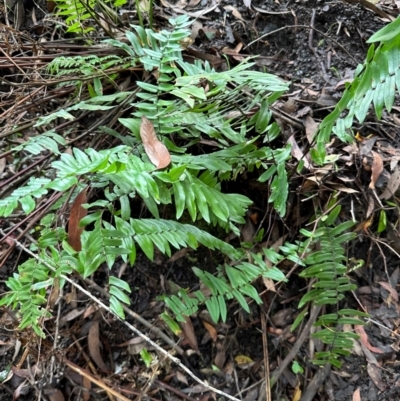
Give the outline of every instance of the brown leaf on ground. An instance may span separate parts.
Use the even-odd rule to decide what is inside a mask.
[[[374,383],[380,391],[385,391],[386,389],[386,384],[382,381],[381,372],[381,368],[372,363],[368,363],[367,366],[367,370],[368,374]]]
[[[82,204],[87,203],[87,199],[86,195],[87,189],[85,189],[77,196],[72,206],[69,218],[68,229],[68,242],[71,247],[77,252],[81,250],[81,234],[83,230],[79,225],[81,219],[87,215],[87,210],[82,207]]]
[[[310,115],[307,115],[303,120],[304,125],[305,127],[307,139],[310,144],[312,144],[314,140],[314,136],[317,130],[318,126],[318,125]]]
[[[204,326],[207,330],[211,338],[214,342],[216,341],[218,336],[217,331],[213,325],[203,320],[202,321],[202,322]]]
[[[175,375],[176,379],[182,383],[186,384],[188,386],[189,384],[187,379],[185,375],[178,370],[177,370]]]
[[[387,200],[391,198],[400,186],[400,171],[397,165],[391,175],[386,187],[384,191],[379,197],[379,199],[382,199]]]
[[[93,323],[89,330],[88,339],[88,343],[89,353],[91,357],[96,364],[100,369],[104,371],[108,371],[108,369],[102,358],[100,350],[99,326],[99,320],[93,322]]]
[[[225,349],[224,344],[220,343],[217,343],[216,347],[217,349],[217,353],[214,359],[214,364],[220,369],[222,369],[225,363],[226,359],[226,353]]]
[[[299,383],[296,387],[294,392],[293,395],[292,401],[299,401],[301,399],[302,391],[300,388],[300,387]]]
[[[167,148],[163,143],[159,141],[155,132],[153,124],[144,116],[142,116],[142,122],[140,128],[140,135],[144,145],[145,151],[151,162],[159,169],[167,167],[171,163],[171,158]]]
[[[90,399],[91,382],[89,378],[85,376],[84,376],[82,380],[82,383],[83,387],[88,391],[83,391],[82,393],[83,401],[89,401]]]
[[[372,173],[371,176],[371,181],[369,185],[369,188],[373,189],[375,188],[375,184],[381,174],[383,170],[383,162],[381,157],[377,152],[373,151],[371,151],[371,152],[373,156],[373,162],[371,168]]]
[[[392,287],[390,283],[385,282],[381,281],[377,282],[386,290],[390,293],[391,296],[397,303],[398,299],[398,294],[396,290]]]
[[[197,340],[193,325],[191,320],[190,317],[185,317],[185,322],[180,324],[182,331],[184,337],[194,351],[195,350],[198,354],[199,352],[198,344]]]
[[[4,157],[2,158],[0,158],[0,174],[3,173],[6,165],[6,158]]]
[[[63,401],[65,400],[64,396],[60,390],[58,389],[57,389],[46,387],[45,389],[45,393],[47,397],[50,401]],[[89,392],[88,394],[90,395]]]
[[[229,5],[222,7],[227,11],[232,11],[232,15],[236,18],[242,21],[244,21],[244,20],[241,14],[237,9],[236,7]]]
[[[355,330],[360,337],[360,340],[363,345],[368,349],[373,352],[381,354],[384,352],[378,348],[375,347],[370,344],[367,334],[365,331],[364,326],[359,325],[355,325]]]
[[[352,401],[361,401],[360,388],[357,388],[354,392],[353,394]]]

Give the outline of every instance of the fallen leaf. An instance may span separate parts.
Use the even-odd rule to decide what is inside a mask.
[[[187,247],[188,248],[183,248],[173,254],[167,261],[167,263],[172,263],[183,257],[189,252],[192,250],[191,248]]]
[[[243,4],[247,7],[250,8],[251,6],[251,0],[243,0]]]
[[[377,366],[374,364],[368,363],[367,366],[367,370],[368,374],[378,389],[382,392],[386,390],[386,384],[382,381],[381,372],[381,368]]]
[[[6,158],[4,157],[2,158],[0,158],[0,174],[3,173],[6,165]]]
[[[390,283],[385,282],[381,281],[379,282],[378,282],[384,289],[388,291],[393,299],[397,302],[398,300],[398,294],[396,290],[390,285]]]
[[[170,164],[171,158],[169,153],[166,147],[163,143],[159,141],[156,135],[153,124],[144,116],[142,116],[142,120],[140,128],[140,135],[147,155],[152,163],[159,169],[165,168]]]
[[[202,321],[202,322],[204,326],[207,330],[210,335],[211,339],[215,342],[217,339],[218,335],[216,330],[214,326],[211,324],[203,320]]]
[[[373,151],[371,151],[371,152],[373,156],[373,162],[371,168],[372,173],[371,176],[371,181],[369,185],[369,188],[373,189],[375,188],[375,184],[381,174],[383,170],[383,162],[381,157],[377,152]]]
[[[191,317],[185,317],[185,322],[180,324],[184,338],[185,338],[193,350],[194,350],[198,353],[199,351],[198,344],[196,336],[192,322],[190,318]]]
[[[360,337],[360,340],[363,345],[368,349],[373,352],[381,354],[384,352],[378,348],[375,347],[370,344],[369,341],[367,334],[365,331],[364,326],[359,325],[355,325],[355,330]]]
[[[287,141],[291,146],[291,153],[294,158],[296,158],[296,160],[301,161],[301,159],[304,163],[305,168],[309,169],[312,167],[308,159],[307,154],[306,157],[298,145],[295,139],[294,134],[289,137]]]
[[[245,355],[238,355],[234,358],[236,365],[237,363],[238,367],[243,368],[241,369],[247,368],[253,365],[254,363],[254,361],[249,357]]]
[[[305,128],[307,140],[308,140],[309,144],[312,144],[314,141],[314,137],[318,127],[318,125],[310,115],[307,115],[303,120],[303,121]]]
[[[103,360],[101,356],[100,349],[99,326],[99,320],[95,320],[89,330],[88,339],[88,343],[89,353],[91,357],[96,364],[100,369],[104,371],[109,371]]]
[[[176,379],[182,383],[187,384],[185,385],[189,385],[186,376],[185,376],[178,370],[175,375]]]
[[[239,11],[238,11],[236,7],[230,5],[222,7],[227,11],[231,11],[233,16],[238,19],[242,21],[244,21],[243,17],[242,16]]]
[[[83,387],[88,391],[83,391],[82,394],[83,401],[89,401],[91,393],[90,394],[91,388],[91,382],[89,378],[85,376],[84,375],[82,382]]]
[[[60,390],[58,389],[57,389],[46,387],[45,392],[46,396],[49,400],[50,401],[63,401],[65,400],[64,396]]]
[[[226,354],[224,345],[220,343],[217,343],[216,347],[217,349],[217,353],[214,359],[214,365],[218,367],[220,369],[222,369],[225,363],[226,359]]]
[[[391,198],[400,186],[400,171],[398,167],[399,166],[396,166],[390,178],[384,191],[379,197],[379,199],[382,199],[387,200]]]
[[[352,401],[361,401],[360,388],[357,388],[354,392],[353,394]]]
[[[301,398],[302,392],[300,388],[300,385],[298,384],[295,389],[293,396],[292,401],[299,401]]]
[[[86,196],[87,188],[80,193],[79,193],[74,202],[71,208],[69,219],[68,228],[68,242],[71,247],[77,252],[81,250],[81,235],[83,228],[79,226],[81,219],[87,215],[87,210],[82,207],[82,204],[87,203],[87,198]]]
[[[66,324],[65,323],[74,319],[78,317],[84,313],[85,312],[85,308],[80,308],[82,309],[75,308],[77,309],[74,309],[65,315],[60,319],[60,327],[61,327]]]

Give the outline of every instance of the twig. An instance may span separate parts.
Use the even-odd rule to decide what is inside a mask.
[[[115,314],[110,308],[81,286],[68,277],[63,274],[58,275],[87,296],[126,326],[133,332],[142,338],[148,343],[155,348],[162,354],[176,364],[197,382],[211,391],[233,401],[241,401],[236,398],[222,391],[211,386],[200,379],[193,373],[186,366],[182,364],[180,360],[169,353],[135,327]],[[38,261],[48,267],[51,271],[56,272],[56,269],[48,263],[36,255],[22,244],[21,242],[11,238],[15,243],[20,248]],[[122,397],[119,394],[118,397]],[[2,233],[1,229],[0,233]]]
[[[155,333],[161,338],[169,345],[181,355],[184,355],[184,350],[180,347],[169,337],[157,327],[153,325],[139,315],[123,304],[122,305],[125,312],[146,327]],[[99,292],[104,296],[110,299],[110,294],[105,290],[93,281],[89,279],[85,279],[85,282]]]
[[[265,383],[266,401],[272,401],[271,393],[270,378],[270,373],[269,358],[268,354],[267,333],[266,317],[263,310],[261,310],[261,324],[262,328],[263,350],[264,363],[265,375]]]
[[[300,400],[301,401],[310,401],[314,400],[315,395],[320,387],[324,382],[326,378],[329,374],[331,370],[331,366],[330,364],[326,364],[324,368],[317,371],[313,378],[307,387]]]
[[[310,317],[302,332],[294,345],[284,360],[283,360],[278,369],[275,370],[271,376],[270,383],[271,389],[275,385],[286,367],[287,367],[297,354],[300,348],[306,339],[309,334],[310,330],[318,315],[321,309],[321,306],[313,306],[311,312]]]
[[[123,401],[131,401],[131,400],[122,395],[110,387],[108,386],[103,382],[97,379],[86,371],[65,358],[62,358],[62,360],[66,365],[79,374],[97,385],[102,388],[108,393],[112,394],[113,395],[118,399],[122,400]]]
[[[189,396],[178,389],[167,384],[160,380],[156,379],[155,378],[154,383],[156,386],[164,388],[171,392],[188,401],[198,401],[194,398]]]

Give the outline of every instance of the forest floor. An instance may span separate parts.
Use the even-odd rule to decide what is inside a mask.
[[[172,2],[161,0],[154,5],[154,23],[162,28],[169,17],[186,13],[197,19],[192,27],[192,44],[186,49],[185,58],[208,60],[215,68],[225,69],[249,56],[255,56],[256,69],[272,73],[291,83],[290,89],[274,106],[285,122],[287,132],[299,132],[299,126],[307,128],[323,118],[340,99],[346,81],[350,80],[358,64],[363,63],[369,46],[365,41],[398,14],[399,1],[384,1],[374,4],[367,1],[248,1],[247,6],[239,0]],[[378,189],[384,187],[394,170],[400,136],[400,106],[397,102],[391,114],[386,113],[380,122],[371,116],[358,130],[359,144],[338,149],[337,156],[347,163],[338,176],[334,171],[324,173],[324,184],[315,192],[325,200],[334,190],[339,191],[344,203],[359,223],[357,238],[348,250],[349,260],[363,260],[365,265],[350,274],[358,289],[347,296],[346,305],[357,309],[361,306],[370,313],[370,322],[360,331],[351,356],[343,358],[343,367],[320,369],[309,363],[310,355],[321,346],[307,334],[293,360],[300,366],[301,372],[290,366],[284,369],[271,392],[271,401],[359,401],[396,401],[400,399],[400,306],[398,298],[400,275],[399,214],[396,207],[388,211],[387,229],[378,234],[378,219],[371,221],[368,216],[370,198],[364,194],[370,176],[361,157],[370,157],[372,151],[394,155],[384,159],[385,176],[376,185]],[[109,314],[97,308],[85,295],[66,285],[62,301],[51,304],[52,316],[45,323],[46,339],[40,341],[28,330],[19,331],[15,313],[5,308],[0,309],[0,401],[67,400],[208,400],[223,399],[198,383],[130,332]],[[260,307],[251,303],[251,313],[246,313],[235,303],[230,306],[227,323],[215,325],[206,314],[199,313],[187,321],[176,349],[162,341],[151,327],[162,327],[159,317],[164,304],[157,297],[169,291],[170,282],[189,289],[197,282],[190,267],[209,267],[217,263],[218,256],[200,251],[186,250],[168,259],[158,254],[153,263],[139,256],[133,269],[121,263],[114,268],[130,282],[132,290],[130,308],[134,313],[126,319],[176,356],[197,376],[211,385],[244,401],[265,401],[269,395],[265,388],[265,371],[274,372],[308,327],[301,325],[293,334],[289,328],[298,314],[297,304],[308,283],[295,275],[289,282],[267,292],[260,283],[264,304]],[[70,34],[62,37],[44,2],[16,0],[13,14],[0,16],[0,46],[2,53],[0,60],[0,129],[26,122],[24,113],[41,113],[49,110],[49,103],[39,100],[53,94],[58,103],[63,101],[59,94],[30,93],[37,107],[27,110],[19,109],[25,98],[20,94],[13,95],[12,74],[25,69],[30,45],[41,38],[45,50],[38,66],[42,68],[56,53],[69,52],[77,54],[82,44],[73,44]],[[267,195],[251,175],[238,178],[237,188],[254,201],[248,220],[248,227],[241,229],[244,241],[253,227],[263,222],[275,240],[290,235],[311,216],[306,207],[298,203],[298,197],[290,197],[285,229],[274,232],[273,223],[263,218],[267,209]],[[8,290],[4,283],[25,257],[18,249],[8,253],[9,242],[1,250],[0,295]],[[101,291],[107,286],[108,268],[96,272],[91,284],[87,281],[82,284],[101,299],[106,299]],[[155,362],[147,369],[139,355],[144,347],[153,354]],[[308,180],[291,182],[292,194],[316,184]],[[7,41],[12,35],[22,45],[8,54]],[[10,178],[4,163],[0,163],[3,183]],[[0,136],[3,153],[8,149],[4,130]],[[301,148],[305,141],[298,133],[297,140]],[[127,16],[134,9],[133,5],[124,9]],[[0,225],[7,228],[12,223],[3,220]],[[136,316],[150,323],[150,329]],[[15,11],[19,6],[22,16]]]

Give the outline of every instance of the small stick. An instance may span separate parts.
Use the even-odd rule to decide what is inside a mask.
[[[313,306],[311,312],[310,317],[302,332],[298,338],[296,342],[286,357],[282,362],[279,367],[275,370],[271,376],[270,382],[271,388],[276,384],[279,378],[282,374],[284,370],[292,361],[297,354],[300,348],[306,339],[309,334],[310,330],[318,315],[321,309],[321,306]]]
[[[208,384],[200,379],[177,358],[172,355],[131,324],[121,318],[116,314],[106,305],[88,291],[64,274],[60,274],[59,276],[83,293],[105,310],[126,326],[133,332],[142,338],[148,343],[158,350],[158,351],[177,365],[197,382],[209,390],[224,397],[233,401],[240,401],[240,400]],[[16,245],[35,259],[50,269],[51,271],[56,272],[56,269],[44,260],[39,257],[27,248],[20,242],[12,238]],[[4,234],[1,229],[0,233]],[[119,394],[118,397],[122,397]]]

